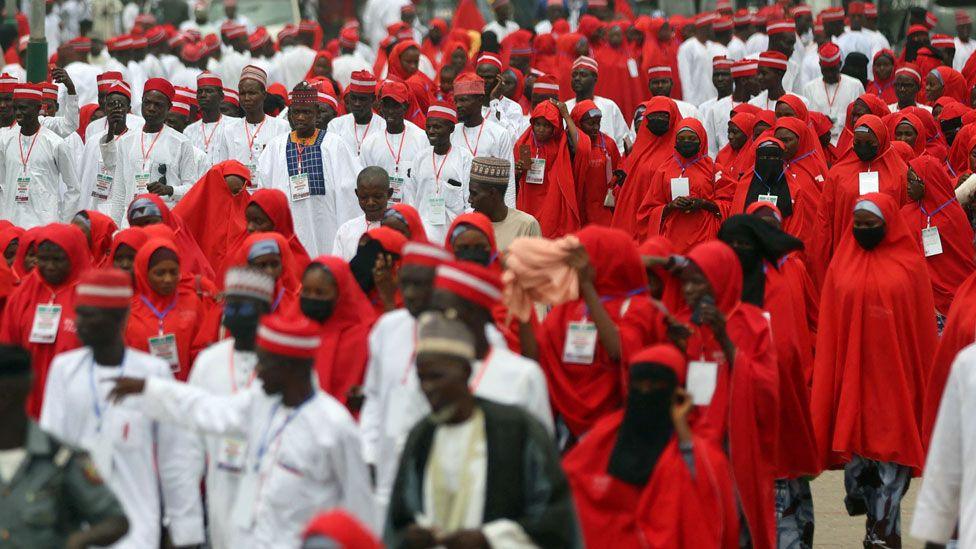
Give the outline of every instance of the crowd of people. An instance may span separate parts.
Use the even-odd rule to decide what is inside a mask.
[[[496,547],[809,548],[817,537],[810,481],[826,470],[843,470],[846,513],[864,517],[864,546],[898,548],[907,533],[933,546],[976,546],[972,450],[976,435],[967,412],[976,400],[976,272],[976,45],[967,13],[942,21],[919,7],[909,10],[900,40],[878,31],[876,6],[856,0],[820,11],[789,2],[736,11],[728,0],[695,17],[634,15],[625,1],[590,0],[584,9],[546,0],[532,29],[515,23],[510,0],[495,0],[484,14],[472,0],[460,1],[453,20],[420,21],[409,0],[373,0],[333,37],[309,19],[272,34],[238,15],[231,0],[220,23],[208,24],[206,3],[178,26],[132,10],[76,21],[85,11],[73,0],[48,6],[58,16],[47,82],[25,83],[28,31],[22,17],[0,77],[0,494],[0,545],[89,547],[473,548]],[[901,501],[913,478],[923,477],[912,524],[901,527]]]

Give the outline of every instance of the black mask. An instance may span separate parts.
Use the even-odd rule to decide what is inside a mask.
[[[363,246],[359,247],[353,259],[349,261],[349,265],[355,279],[363,291],[368,294],[375,286],[375,282],[373,276],[373,271],[378,257],[383,251],[382,246],[379,241],[370,239]]]
[[[755,161],[755,169],[758,174],[765,179],[777,176],[783,172],[783,160],[779,158],[771,158],[757,157]]]
[[[326,300],[301,296],[300,299],[300,309],[305,316],[320,323],[324,322],[332,316],[335,305],[335,300]]]
[[[223,311],[224,312],[222,324],[228,329],[233,336],[235,340],[246,343],[254,341],[260,317],[260,313],[254,303],[247,301],[232,302],[225,303]]]
[[[852,147],[855,153],[861,161],[867,162],[873,160],[877,156],[878,150],[878,146],[870,143],[854,143]]]
[[[657,118],[648,118],[647,125],[649,131],[655,135],[660,136],[664,135],[669,130],[670,124],[669,120],[664,120]]]
[[[663,382],[663,387],[645,393],[633,387],[629,391],[623,420],[620,426],[607,468],[609,474],[625,482],[635,485],[643,485],[647,483],[661,454],[671,438],[674,430],[670,412],[674,390],[677,386],[677,377],[674,371],[660,364],[648,363],[639,363],[631,366],[631,381],[645,379]]]
[[[675,150],[682,156],[686,158],[691,158],[698,154],[700,146],[700,143],[688,142],[677,142],[675,145]]]
[[[491,259],[491,252],[483,248],[471,247],[473,248],[463,248],[455,251],[455,256],[457,260],[468,261],[487,267],[490,263]]]
[[[870,251],[879,245],[885,236],[885,225],[867,228],[853,228],[853,233],[856,240],[863,249]]]
[[[941,128],[944,135],[950,145],[954,142],[955,137],[961,126],[961,119],[951,119],[940,122]]]

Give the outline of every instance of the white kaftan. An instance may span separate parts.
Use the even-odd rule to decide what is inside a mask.
[[[417,209],[422,219],[424,228],[429,240],[435,243],[443,243],[447,235],[447,230],[455,218],[468,208],[469,182],[472,157],[465,147],[452,146],[446,155],[437,155],[432,146],[420,153],[414,166],[415,175],[404,183],[403,201]]]
[[[414,177],[414,167],[419,158],[421,152],[430,146],[426,132],[409,121],[404,121],[404,131],[399,134],[392,134],[387,131],[380,133],[374,133],[364,139],[361,147],[360,160],[364,167],[377,166],[384,168],[388,174],[393,195],[390,202],[395,203],[402,201],[404,187],[407,181]]]
[[[52,131],[42,126],[33,136],[25,136],[19,131],[5,131],[0,134],[0,212],[0,218],[26,229],[51,223],[68,221],[76,212],[80,193],[77,175],[77,167],[70,145]]]

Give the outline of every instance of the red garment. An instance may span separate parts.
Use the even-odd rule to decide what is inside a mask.
[[[605,205],[606,196],[608,191],[612,191],[610,184],[613,179],[613,171],[617,169],[620,163],[620,154],[613,139],[601,132],[596,140],[591,139],[590,157],[584,174],[580,181],[579,195],[579,209],[583,226],[593,223],[606,226],[610,226],[613,216],[613,210]],[[586,113],[597,108],[593,100],[585,100],[576,104],[571,114],[575,124],[579,129],[583,117]]]
[[[334,58],[333,54],[326,50],[318,50],[304,78],[305,82],[314,78],[322,76],[315,73],[315,66],[319,59],[328,59],[330,66]]]
[[[916,115],[907,112],[901,111],[883,118],[888,129],[890,139],[894,143],[897,126],[903,122],[907,123],[916,131],[917,135],[914,143],[907,143],[913,150],[912,159],[926,154],[926,127]]]
[[[27,410],[31,418],[38,419],[42,406],[48,368],[55,355],[78,347],[82,344],[78,341],[74,318],[75,287],[80,275],[91,267],[91,257],[84,234],[76,226],[61,224],[52,224],[38,228],[34,236],[37,243],[50,242],[60,247],[67,255],[70,265],[69,274],[59,286],[51,287],[36,269],[22,278],[20,285],[13,291],[7,301],[0,324],[0,342],[19,346],[30,352],[33,374],[32,388],[26,404]],[[33,343],[29,342],[37,305],[53,303],[62,307],[58,334],[54,343]]]
[[[550,139],[543,143],[537,142],[532,126],[525,131],[515,144],[514,151],[515,158],[521,158],[520,150],[525,146],[529,149],[531,158],[544,159],[545,165],[542,185],[526,182],[528,171],[521,173],[517,180],[517,193],[516,208],[537,218],[544,237],[554,238],[576,231],[581,227],[581,215],[579,209],[578,182],[583,180],[589,163],[591,143],[585,133],[578,131],[575,150],[571,151],[569,139],[557,107],[549,102],[541,102],[533,109],[531,120],[543,118],[553,126],[554,132]]]
[[[637,239],[642,240],[649,235],[660,234],[669,238],[679,253],[685,253],[696,244],[714,238],[721,223],[721,216],[703,209],[697,209],[687,212],[673,209],[666,213],[665,208],[672,202],[672,179],[680,177],[687,177],[691,197],[705,199],[718,205],[720,212],[728,212],[734,189],[733,181],[725,178],[718,178],[715,163],[707,156],[707,136],[704,128],[698,120],[689,118],[679,122],[677,134],[686,127],[692,130],[700,140],[697,156],[686,160],[675,152],[659,166],[652,176],[638,212],[637,227]]]
[[[876,69],[873,73],[874,78],[867,83],[866,93],[879,98],[886,104],[897,103],[897,97],[894,90],[894,84],[895,76],[893,67],[889,78],[885,80],[879,78]],[[893,52],[889,49],[883,49],[874,54],[874,61],[883,55],[889,57],[893,65],[895,64],[895,57]]]
[[[539,331],[539,361],[547,377],[550,397],[554,408],[573,434],[578,437],[590,430],[597,421],[620,408],[624,402],[626,367],[633,353],[663,338],[663,326],[659,312],[646,293],[647,283],[646,274],[635,244],[629,235],[616,229],[591,225],[576,234],[588,254],[595,271],[594,285],[608,314],[619,330],[621,342],[621,357],[613,361],[598,339],[592,364],[567,363],[562,359],[569,323],[588,319],[586,304],[582,298],[554,307],[546,317]]]
[[[1,230],[0,231],[0,254],[2,254],[13,241],[18,240],[17,249],[19,250],[25,231],[24,229],[12,225]],[[14,270],[15,262],[17,255],[15,251],[14,261],[12,259],[9,266],[14,277],[18,282],[20,278]],[[8,262],[4,261],[2,262],[5,264]]]
[[[920,474],[924,458],[920,428],[926,377],[937,345],[930,280],[918,245],[898,210],[899,203],[888,194],[870,193],[860,198],[874,203],[882,211],[886,226],[884,241],[871,251],[864,251],[852,235],[852,205],[845,216],[846,226],[837,246],[823,285],[819,331],[817,339],[811,406],[818,445],[827,467],[837,467],[849,461],[854,454],[877,461],[892,462],[911,467],[913,476]]]
[[[347,262],[336,256],[320,256],[312,262],[326,267],[334,279],[338,291],[332,315],[321,326],[321,342],[316,355],[314,366],[321,388],[342,403],[347,406],[349,391],[354,387],[362,384],[368,358],[368,338],[370,330],[377,317],[370,302],[354,278]]]
[[[938,72],[941,77],[943,88],[942,97],[950,97],[961,103],[965,104],[969,104],[969,88],[966,83],[966,80],[960,72],[945,66],[937,66],[934,70]]]
[[[100,107],[97,103],[90,103],[82,106],[79,110],[79,126],[76,131],[84,142],[86,130],[94,114]]]
[[[416,208],[410,205],[401,203],[397,203],[390,207],[400,214],[406,220],[410,234],[406,235],[409,241],[424,243],[428,243],[429,241],[420,215]]]
[[[972,151],[976,146],[976,124],[968,123],[964,121],[964,124],[957,134],[949,153],[948,160],[954,172],[960,175],[971,171],[969,158]]]
[[[212,265],[220,266],[224,264],[227,256],[244,237],[246,232],[245,209],[250,200],[250,194],[247,189],[251,182],[249,170],[237,160],[228,160],[213,166],[200,178],[173,209],[173,213],[183,219],[186,229],[194,238]],[[232,195],[225,180],[231,174],[245,179],[245,186],[238,194]]]
[[[450,54],[443,48],[447,44],[449,31],[446,21],[441,18],[434,18],[429,21],[430,30],[439,29],[441,36],[440,44],[434,44],[428,35],[423,40],[420,46],[421,53],[428,58],[436,69],[440,68],[446,58]]]
[[[463,29],[474,30],[480,32],[485,25],[485,21],[478,8],[475,0],[460,0],[455,11],[452,21],[452,29]]]
[[[295,260],[297,272],[303,271],[310,261],[309,255],[295,232],[293,219],[289,204],[289,200],[283,192],[277,189],[260,189],[251,194],[248,206],[252,204],[258,206],[273,223],[273,231],[282,235],[286,240]]]
[[[814,129],[814,124],[810,117],[810,113],[802,99],[798,95],[788,94],[782,96],[777,100],[777,104],[781,102],[789,106],[794,113],[794,117],[777,117],[777,121],[786,118],[795,118],[802,122],[802,126],[796,125],[793,129],[794,133],[801,136],[805,158],[804,163],[808,165],[808,171],[814,172],[814,168],[821,169],[823,174],[826,175],[826,157],[817,133]],[[808,136],[805,140],[799,132],[801,126]],[[801,154],[799,149],[795,158],[799,159]]]
[[[211,280],[215,279],[215,273],[213,268],[184,221],[180,216],[173,213],[158,195],[151,194],[136,195],[135,200],[143,198],[151,200],[159,209],[162,214],[162,224],[172,230],[174,236],[173,240],[177,247],[181,260],[181,269],[187,273],[200,275]]]
[[[731,117],[730,122],[746,135],[746,142],[737,150],[733,149],[729,142],[718,152],[714,163],[722,167],[723,172],[734,180],[739,179],[744,173],[751,172],[754,167],[754,154],[753,141],[753,131],[757,119],[753,114],[745,113],[738,113]]]
[[[129,318],[125,332],[125,341],[127,346],[146,352],[150,351],[149,338],[171,334],[175,335],[179,364],[173,366],[174,377],[185,382],[191,367],[191,348],[205,315],[206,310],[203,302],[191,286],[179,282],[176,287],[175,295],[160,295],[149,285],[148,274],[152,255],[161,248],[169,249],[178,254],[178,247],[171,241],[160,238],[151,238],[137,252],[134,263],[135,293],[132,299]]]
[[[121,245],[124,244],[130,247],[137,252],[148,240],[149,236],[142,228],[136,227],[130,227],[120,231],[113,236],[112,242],[109,254],[109,261],[113,262],[116,253]]]
[[[881,118],[891,114],[886,102],[878,97],[867,93],[858,97],[855,101],[848,105],[845,122],[845,126],[842,131],[835,148],[835,159],[831,167],[840,161],[851,149],[854,125],[856,121],[852,114],[852,110],[855,102],[860,101],[864,107],[870,110],[870,113]]]
[[[105,265],[111,261],[108,254],[111,247],[112,237],[118,229],[116,224],[112,218],[94,210],[84,210],[90,223],[90,250],[94,267],[100,267]]]
[[[411,93],[410,101],[405,118],[422,128],[426,127],[426,113],[436,91],[436,87],[433,81],[419,70],[412,72],[407,72],[400,59],[401,55],[409,48],[416,48],[419,53],[420,47],[414,40],[404,40],[396,44],[392,49],[388,58],[387,73],[387,79],[404,82],[407,86]]]
[[[859,173],[875,170],[878,174],[879,190],[895,199],[897,206],[907,202],[907,166],[890,145],[888,134],[881,119],[873,115],[863,115],[857,122],[857,127],[867,126],[879,142],[878,155],[870,162],[862,162],[851,149],[830,171],[822,189],[813,241],[806,254],[811,261],[811,273],[818,287],[822,286],[827,268],[839,245],[847,233],[854,205],[860,194]]]
[[[682,87],[677,58],[677,54],[681,41],[677,36],[673,36],[667,41],[660,40],[659,34],[664,25],[669,24],[664,18],[652,18],[647,22],[647,27],[643,29],[645,36],[643,48],[641,70],[639,74],[642,77],[647,74],[647,69],[652,66],[665,65],[670,67],[673,81],[672,94],[674,99],[682,100]]]
[[[956,290],[976,269],[973,257],[974,234],[966,213],[955,198],[954,185],[938,159],[928,156],[922,156],[909,162],[909,166],[924,183],[924,198],[919,202],[909,202],[900,209],[910,233],[922,247],[922,231],[928,227],[937,227],[942,247],[942,253],[926,257],[936,308],[941,313],[948,314]]]
[[[650,98],[650,93],[646,85],[646,81],[639,72],[638,62],[631,56],[625,44],[615,47],[605,42],[594,48],[594,57],[598,64],[600,72],[595,89],[595,94],[613,100],[619,107],[623,114],[626,121],[631,121],[637,107],[642,102]],[[623,26],[623,22],[615,22],[614,25]]]
[[[548,33],[538,35],[533,38],[532,46],[534,51],[532,66],[545,74],[554,75],[557,73],[556,54],[556,40],[555,35]]]
[[[684,549],[711,548],[734,549],[738,548],[738,516],[728,461],[724,453],[711,442],[695,435],[692,442],[695,475],[692,476],[674,438],[662,451],[646,486],[636,486],[611,476],[607,470],[624,412],[618,411],[600,420],[580,443],[565,455],[563,465],[573,496],[585,544],[590,547],[613,547],[617,549]]]
[[[644,103],[645,109],[644,118],[637,128],[635,142],[629,154],[624,160],[622,168],[627,175],[624,185],[616,190],[616,204],[611,225],[635,236],[638,234],[638,211],[650,185],[651,179],[659,167],[674,156],[675,136],[679,122],[682,118],[674,101],[670,98],[658,96]],[[660,136],[651,133],[646,124],[647,115],[658,112],[668,112],[670,120],[669,130]]]
[[[293,254],[285,237],[277,232],[258,232],[249,235],[231,257],[229,267],[248,265],[248,255],[253,245],[259,242],[267,240],[274,240],[277,244],[280,251],[280,259],[282,267],[282,272],[275,281],[274,298],[272,302],[271,311],[292,311],[297,305],[301,287],[301,278],[307,265],[302,266]]]
[[[34,270],[34,265],[29,269],[27,268],[26,257],[29,252],[32,253],[36,252],[37,239],[40,235],[43,226],[40,226],[28,229],[19,237],[18,249],[12,267],[15,274],[19,279],[23,280]]]
[[[900,111],[907,114],[913,114],[921,121],[925,128],[926,135],[925,144],[925,149],[926,153],[941,160],[946,158],[948,153],[948,145],[942,132],[941,127],[934,117],[931,112],[920,107],[909,107]]]
[[[680,279],[669,271],[663,266],[648,267],[663,283],[660,302],[670,314],[674,314],[683,304],[682,285]],[[647,256],[662,258],[668,258],[676,253],[673,245],[667,237],[656,235],[648,238],[637,248],[642,257]]]

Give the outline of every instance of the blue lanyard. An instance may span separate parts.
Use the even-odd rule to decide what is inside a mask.
[[[159,322],[159,331],[161,336],[163,329],[163,323],[166,316],[175,308],[177,301],[175,295],[173,300],[168,307],[161,312],[143,295],[139,295],[142,301],[151,311],[155,315]]]
[[[771,186],[767,183],[765,178],[763,178],[754,168],[754,174],[759,180],[767,189],[767,194],[772,194]],[[773,182],[774,184],[785,176],[785,172],[781,172]]]
[[[647,292],[647,288],[638,288],[631,290],[622,295],[604,296],[600,296],[599,300],[601,304],[609,301],[613,299],[622,298],[627,298],[642,294]],[[588,306],[584,304],[583,311],[584,319],[589,318],[589,311]]]
[[[814,153],[814,150],[810,150],[810,151],[785,163],[787,167],[794,163],[799,161],[807,157],[808,157]]]
[[[953,178],[957,177],[957,174],[947,159],[944,163],[946,168]]]
[[[924,206],[920,200],[919,202],[919,207],[923,214],[925,214],[930,219],[938,213],[947,206],[956,200],[956,196],[954,196],[941,205],[932,212],[931,213],[927,212]]]
[[[102,418],[102,409],[100,405],[100,400],[95,379],[95,363],[93,355],[92,357],[89,369],[90,386],[92,394],[94,412],[97,420],[97,432],[101,432]],[[123,354],[123,359],[119,369],[118,376],[121,378],[124,372],[125,361],[125,357]]]
[[[285,290],[284,288],[281,288],[271,307],[271,312],[275,312],[283,297]]]
[[[275,416],[280,405],[280,401],[275,403],[272,409],[267,425],[257,452],[257,459],[254,467],[255,471],[258,471],[264,455],[267,451],[270,443],[278,439],[287,426],[299,413],[304,405],[315,397],[314,389],[312,394],[294,408],[282,424],[269,439],[268,435]]]
[[[694,158],[686,164],[683,163],[678,155],[673,155],[673,157],[678,164],[681,169],[681,175],[683,176],[687,168],[697,163],[704,155],[699,155]]]

